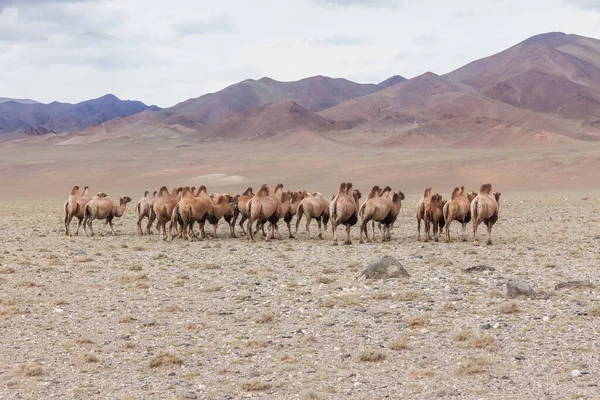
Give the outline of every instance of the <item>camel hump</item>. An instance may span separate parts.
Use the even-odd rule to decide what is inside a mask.
[[[182,189],[181,195],[183,196],[181,197],[191,197],[193,196],[193,192],[192,194],[190,187],[186,186]]]
[[[147,189],[144,194],[144,197],[147,198],[149,197],[149,192]]]
[[[423,195],[423,197],[429,197],[431,193],[432,188],[428,187],[429,188],[425,188]]]
[[[252,194],[253,190],[252,187],[248,187],[242,194],[243,195],[247,195],[245,196]]]
[[[485,184],[483,184],[480,188],[479,193],[486,194],[490,194],[492,190],[492,185],[489,183]]]
[[[460,186],[460,195],[462,196],[464,193],[465,188],[464,186]]]
[[[166,193],[168,193],[168,190],[166,186],[163,186],[159,189],[158,196],[161,196],[165,194]]]
[[[380,187],[376,185],[375,186],[374,185],[369,193],[368,198],[369,199],[371,199],[377,195],[379,191]]]
[[[280,184],[277,184],[274,190],[274,194],[275,193],[282,190],[284,185],[282,183],[278,183]]]
[[[260,197],[268,195],[269,191],[269,187],[265,184],[263,184],[257,192],[256,195],[258,197]]]
[[[386,194],[387,193],[391,192],[392,190],[390,186],[386,186],[381,192],[380,190],[379,196],[382,196]]]
[[[75,185],[74,187],[73,185],[72,191],[71,189],[70,195],[73,196],[77,195],[79,190],[79,186]]]
[[[197,191],[197,195],[201,193],[207,193],[207,189],[205,185],[202,185],[198,187]]]
[[[346,193],[348,194],[352,194],[353,184],[351,183],[346,183]]]
[[[453,200],[460,194],[458,193],[462,190],[458,187],[455,187],[453,191],[451,196],[451,200]],[[463,189],[464,191],[464,187],[462,187]]]
[[[346,183],[341,183],[339,188],[339,192],[337,193],[341,193],[346,191]]]

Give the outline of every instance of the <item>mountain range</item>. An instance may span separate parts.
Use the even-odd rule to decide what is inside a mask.
[[[220,91],[184,101],[170,108],[161,109],[138,102],[120,100],[111,95],[77,104],[25,104],[12,101],[0,103],[0,134],[34,131],[38,139],[46,132],[69,133],[57,136],[52,143],[72,144],[108,140],[136,140],[142,135],[182,139],[186,141],[237,141],[277,139],[296,143],[299,135],[343,143],[379,146],[464,146],[468,147],[525,146],[548,146],[600,140],[600,40],[575,35],[554,32],[534,36],[502,52],[470,63],[445,75],[428,72],[408,80],[397,75],[377,84],[360,84],[345,79],[316,76],[293,82],[281,82],[268,78],[243,80]]]

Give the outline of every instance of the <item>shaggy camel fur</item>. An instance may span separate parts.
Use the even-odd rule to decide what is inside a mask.
[[[103,229],[103,231],[107,223],[109,224],[113,235],[117,235],[114,230],[112,221],[115,217],[119,218],[123,215],[126,209],[126,205],[131,202],[131,198],[127,196],[121,196],[119,200],[119,205],[115,205],[110,198],[103,196],[103,192],[101,192],[89,201],[84,208],[85,217],[83,222],[84,226],[84,230],[87,236],[87,230],[88,226],[92,237],[94,233],[92,226],[92,222],[95,220],[106,220]]]
[[[270,222],[269,233],[267,236],[267,241],[275,238],[274,233],[277,228],[277,223],[280,217],[279,212],[282,208],[281,202],[278,199],[273,191],[265,184],[263,184],[254,197],[247,203],[246,210],[248,216],[247,231],[247,236],[248,240],[254,241],[254,236],[252,230],[252,225],[255,221]]]
[[[492,185],[488,183],[481,186],[479,192],[470,204],[470,210],[473,222],[474,241],[478,242],[478,227],[482,222],[486,224],[488,232],[488,239],[487,244],[492,245],[491,234],[492,228],[498,218],[499,210],[499,203],[501,192],[492,192]]]
[[[149,219],[148,226],[151,226],[155,219],[157,219],[156,227],[158,234],[162,234],[163,240],[167,240],[166,223],[171,220],[172,211],[181,198],[181,190],[178,188],[173,188],[170,194],[167,188],[164,185],[159,191],[156,199],[152,207],[151,215]]]
[[[431,196],[430,200],[425,207],[425,213],[424,217],[425,229],[427,232],[425,239],[425,243],[430,239],[429,234],[431,225],[433,228],[433,233],[434,239],[437,243],[439,240],[439,231],[444,227],[445,223],[443,215],[443,208],[445,203],[442,198],[442,196],[437,193]]]
[[[428,187],[430,188],[425,188],[423,196],[417,204],[416,209],[416,214],[418,230],[418,241],[422,240],[421,239],[421,221],[424,220],[425,214],[425,209],[427,205],[431,199],[431,194],[432,188]],[[429,231],[426,231],[427,238],[431,238]]]
[[[153,204],[157,198],[157,191],[155,191],[151,197],[148,191],[145,191],[144,196],[140,199],[136,205],[136,210],[138,217],[137,225],[138,231],[138,235],[143,236],[142,221],[144,218],[148,218],[149,223]],[[150,235],[151,233],[151,222],[147,226],[147,234]]]
[[[239,197],[235,207],[234,218],[234,224],[240,214],[242,217],[239,223],[239,225],[242,231],[244,236],[248,235],[244,227],[244,222],[247,220],[248,216],[246,208],[248,203],[254,196],[253,189],[249,186]]]
[[[182,222],[181,236],[186,240],[190,239],[191,226],[196,221],[200,223],[202,238],[205,237],[204,229],[204,224],[209,215],[213,212],[213,202],[207,194],[203,194],[207,190],[202,186],[198,192],[196,197],[186,185],[181,192],[181,199],[173,209],[171,219],[171,226],[169,236],[170,241],[173,237],[173,231],[176,227],[179,220]]]
[[[366,202],[362,205],[359,213],[362,218],[362,222],[360,230],[360,244],[364,243],[363,238],[363,232],[366,236],[367,242],[371,241],[368,235],[367,228],[368,221],[376,221],[384,224],[384,227],[382,240],[384,241],[389,240],[389,221],[391,221],[391,217],[387,218],[391,212],[393,207],[392,200],[389,195],[392,189],[388,186],[382,192],[378,186],[374,186],[368,196]]]
[[[467,239],[465,234],[466,230],[466,225],[471,219],[470,206],[471,202],[475,196],[472,192],[468,193],[465,193],[464,186],[454,188],[451,196],[451,200],[444,205],[443,212],[445,223],[445,240],[447,243],[451,241],[450,232],[450,226],[452,221],[456,220],[462,224],[462,240],[466,241]]]
[[[317,192],[311,195],[307,192],[307,197],[303,198],[298,205],[295,230],[296,237],[298,232],[298,228],[301,220],[304,215],[306,216],[306,223],[305,227],[310,239],[310,227],[311,219],[316,219],[319,230],[318,238],[323,239],[323,229],[327,230],[327,224],[329,221],[329,203],[323,195]]]
[[[347,245],[352,245],[350,234],[351,227],[358,222],[358,215],[359,207],[358,202],[361,196],[360,192],[352,190],[352,183],[342,183],[337,193],[330,204],[330,214],[332,223],[333,239],[333,245],[337,245],[337,227],[340,225],[346,225],[346,239],[344,243]]]
[[[71,236],[70,225],[73,218],[78,218],[78,226],[75,235],[78,235],[78,233],[84,218],[84,206],[92,199],[88,194],[88,186],[85,186],[82,194],[78,195],[79,186],[74,186],[71,191],[68,200],[64,203],[65,219],[65,231],[67,236]]]

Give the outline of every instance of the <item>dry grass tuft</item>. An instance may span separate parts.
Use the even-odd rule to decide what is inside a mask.
[[[358,359],[363,362],[376,362],[380,361],[385,360],[386,357],[384,353],[380,351],[376,350],[362,350],[358,355]]]
[[[137,319],[129,315],[123,315],[125,316],[121,316],[118,320],[119,323],[128,323],[132,322],[136,320]]]
[[[484,372],[489,363],[487,360],[481,357],[470,357],[460,361],[455,369],[455,373],[460,376],[464,376],[473,375],[479,373]]]
[[[334,279],[329,277],[323,276],[316,278],[316,282],[320,284],[330,284],[334,282],[336,280]]]
[[[389,343],[388,348],[392,350],[397,351],[409,349],[408,342],[406,338],[404,337],[399,337]]]
[[[175,305],[176,306],[170,305],[172,306],[167,306],[163,307],[162,311],[165,312],[179,312],[183,310],[180,307]]]
[[[21,281],[23,282],[19,282],[14,286],[15,288],[24,287],[28,288],[37,287],[37,285],[35,282],[27,281]]]
[[[249,392],[256,391],[263,391],[267,390],[271,387],[268,383],[261,381],[257,379],[251,379],[241,385],[242,390]]]
[[[22,310],[17,306],[13,305],[8,305],[10,306],[5,306],[1,309],[0,310],[0,315],[15,315],[22,314]]]
[[[500,313],[505,314],[512,314],[520,312],[520,309],[517,303],[513,301],[508,301],[510,302],[505,302],[500,304],[499,309]]]
[[[270,322],[273,320],[273,315],[269,312],[263,312],[265,313],[261,313],[255,320],[256,323],[262,324]]]
[[[96,363],[99,361],[98,357],[94,354],[90,353],[86,353],[79,356],[79,358],[82,362],[87,363]]]
[[[493,350],[497,349],[498,345],[496,340],[494,337],[487,335],[482,335],[474,338],[471,342],[472,346],[476,348],[489,350]]]
[[[76,343],[81,345],[86,344],[95,344],[93,343],[95,342],[88,338],[80,338],[75,340]]]
[[[13,268],[9,267],[4,267],[0,268],[0,274],[11,274],[15,272],[15,270]]]
[[[222,287],[220,286],[211,286],[209,287],[200,288],[199,290],[200,292],[209,293],[217,292],[222,290]]]
[[[40,376],[44,374],[44,370],[42,366],[40,364],[36,363],[36,364],[27,365],[19,367],[18,373],[22,375],[27,377],[31,377]]]
[[[382,292],[376,292],[372,294],[372,299],[375,300],[386,300],[391,298],[392,297],[390,293]]]
[[[160,352],[159,354],[151,359],[149,363],[149,368],[154,368],[164,366],[178,365],[182,365],[183,361],[179,358],[173,354],[169,352]]]
[[[600,306],[594,306],[596,307],[592,307],[587,310],[587,314],[590,316],[596,317],[600,317]]]
[[[400,301],[412,301],[417,300],[421,296],[419,292],[413,291],[408,291],[404,292],[399,292],[395,298]]]
[[[411,369],[408,373],[408,377],[415,379],[420,379],[418,380],[432,378],[436,375],[434,371],[426,369]]]
[[[423,316],[415,316],[417,317],[412,317],[408,319],[407,319],[406,323],[408,328],[413,329],[425,327],[429,323],[429,319]]]

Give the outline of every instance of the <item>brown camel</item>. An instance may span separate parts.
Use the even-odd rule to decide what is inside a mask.
[[[465,193],[464,186],[454,188],[451,196],[451,200],[444,205],[443,212],[445,223],[445,240],[447,243],[451,241],[450,232],[450,226],[452,221],[456,220],[462,224],[462,240],[466,241],[467,239],[465,234],[466,230],[466,225],[471,219],[470,206],[471,202],[475,196],[474,192]]]
[[[78,195],[79,186],[74,186],[71,191],[68,200],[64,203],[65,219],[65,231],[67,236],[71,236],[70,229],[70,223],[74,217],[78,219],[78,226],[75,235],[78,235],[78,233],[84,218],[84,206],[92,199],[88,194],[89,187],[85,186],[82,194]]]
[[[157,198],[157,191],[155,191],[151,197],[148,191],[145,191],[144,196],[140,199],[136,205],[136,210],[138,217],[137,225],[138,231],[138,235],[143,236],[142,221],[144,218],[148,218],[149,223],[152,207]],[[151,225],[150,222],[147,226],[147,232],[149,236],[151,233]]]
[[[157,220],[156,227],[158,234],[162,234],[163,239],[167,240],[166,223],[171,220],[172,211],[181,198],[181,191],[177,188],[173,188],[170,194],[167,188],[163,185],[160,189],[154,202],[148,224],[148,226],[151,226],[155,219]]]
[[[212,199],[213,203],[212,212],[208,215],[207,219],[213,226],[213,237],[217,238],[217,231],[218,223],[221,218],[227,219],[227,216],[230,215],[232,208],[235,204],[234,199],[235,198],[228,194],[215,194]],[[235,237],[233,230],[231,228],[231,224],[227,221],[230,228],[230,233],[231,237]]]
[[[391,218],[387,218],[392,211],[393,207],[392,200],[389,195],[391,189],[388,185],[382,192],[378,186],[374,186],[368,196],[366,201],[361,208],[359,213],[362,218],[362,222],[360,232],[360,244],[364,243],[363,238],[363,232],[366,236],[367,242],[371,241],[368,236],[367,227],[368,222],[372,220],[382,223],[384,226],[382,241],[386,241],[389,240],[389,226]]]
[[[244,237],[247,234],[243,223],[247,220],[248,216],[247,212],[246,207],[248,203],[254,196],[253,189],[249,186],[239,197],[235,206],[233,221],[234,224],[240,214],[242,217],[239,223],[239,225],[242,230]]]
[[[307,197],[303,198],[298,205],[295,230],[296,237],[298,233],[298,228],[301,220],[304,215],[306,216],[306,222],[305,227],[310,239],[310,225],[312,218],[316,219],[319,230],[318,238],[323,239],[322,232],[323,234],[323,224],[326,231],[329,220],[329,203],[322,194],[317,192],[313,194],[307,193]]]
[[[289,238],[293,238],[294,236],[291,229],[291,222],[294,216],[296,216],[298,211],[298,207],[300,203],[304,198],[308,197],[308,193],[305,191],[295,191],[293,192],[287,192],[289,197],[289,207],[285,206],[284,209],[287,208],[287,212],[285,214],[283,218],[288,228]]]
[[[418,241],[422,240],[421,239],[421,221],[424,220],[425,214],[425,209],[427,205],[431,199],[431,194],[432,188],[425,188],[423,196],[417,204],[416,209],[416,215],[418,227]],[[431,238],[429,231],[426,231],[427,238]]]
[[[103,192],[99,192],[99,194],[90,200],[86,205],[84,209],[85,218],[83,222],[84,230],[87,236],[87,226],[90,230],[91,236],[94,236],[94,232],[92,226],[92,222],[95,220],[106,220],[103,229],[103,231],[107,223],[109,224],[113,235],[117,235],[114,230],[112,221],[115,217],[120,218],[125,212],[127,203],[131,202],[131,198],[127,196],[121,196],[119,200],[119,205],[115,205],[110,198],[103,196]]]
[[[442,196],[436,193],[430,197],[430,200],[425,207],[425,213],[424,217],[425,229],[427,233],[425,240],[426,243],[430,238],[429,235],[431,225],[432,227],[434,240],[438,243],[439,237],[439,233],[440,229],[444,227],[445,223],[443,215],[443,208],[446,201],[443,201]]]
[[[274,233],[277,228],[277,223],[280,217],[279,212],[282,208],[281,202],[278,199],[273,191],[265,184],[263,184],[256,194],[246,205],[246,209],[248,217],[247,230],[247,236],[248,240],[254,241],[254,237],[251,226],[255,221],[270,222],[269,233],[267,236],[267,241],[275,238]]]
[[[342,183],[337,193],[330,204],[330,214],[332,223],[333,239],[333,245],[337,245],[337,227],[340,225],[346,225],[346,239],[344,243],[347,245],[352,245],[350,234],[351,227],[358,222],[358,215],[359,207],[358,202],[361,196],[360,192],[352,190],[352,183]]]
[[[190,240],[190,232],[192,233],[191,226],[195,221],[200,223],[202,238],[205,238],[204,228],[204,224],[208,217],[213,211],[213,202],[208,195],[204,186],[199,189],[196,197],[186,185],[181,192],[181,200],[177,203],[173,209],[171,219],[171,224],[169,236],[170,241],[173,237],[173,231],[177,227],[178,221],[182,221],[182,228],[179,234],[186,240]]]
[[[402,206],[402,202],[405,198],[405,194],[401,191],[393,192],[392,198],[392,202],[393,206],[391,211],[388,217],[390,219],[389,226],[389,236],[391,239],[391,232],[396,221]]]
[[[498,218],[499,210],[499,203],[501,192],[492,192],[492,185],[488,183],[481,186],[478,194],[472,201],[470,207],[471,216],[473,221],[473,226],[474,240],[478,243],[478,227],[482,222],[486,224],[488,232],[488,239],[487,244],[492,245],[491,234],[492,228]]]

